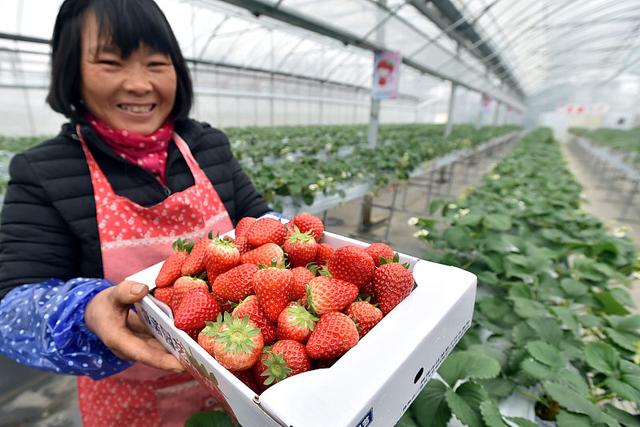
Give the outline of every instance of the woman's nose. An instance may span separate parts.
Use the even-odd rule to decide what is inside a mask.
[[[136,67],[136,68],[128,70],[128,71],[123,84],[123,87],[126,91],[138,94],[144,94],[149,92],[153,90],[153,86],[146,71],[140,67]]]

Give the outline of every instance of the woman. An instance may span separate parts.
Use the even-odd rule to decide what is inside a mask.
[[[52,37],[52,72],[48,104],[70,119],[58,136],[14,157],[10,167],[11,179],[5,200],[0,231],[0,350],[20,363],[61,373],[79,375],[79,402],[85,426],[182,425],[189,414],[205,408],[208,395],[183,372],[180,364],[148,333],[130,306],[148,293],[146,286],[122,280],[129,275],[169,256],[172,242],[178,236],[201,237],[211,230],[222,233],[231,229],[242,216],[260,216],[269,210],[232,155],[227,137],[217,129],[188,119],[193,94],[188,70],[168,21],[153,0],[65,0],[60,9]]]

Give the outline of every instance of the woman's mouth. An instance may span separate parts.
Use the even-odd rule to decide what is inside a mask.
[[[116,106],[120,109],[129,113],[140,114],[148,113],[152,111],[156,106],[156,104],[119,104]]]

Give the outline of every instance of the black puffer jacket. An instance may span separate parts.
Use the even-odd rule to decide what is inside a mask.
[[[10,181],[3,208],[0,230],[0,298],[15,286],[27,283],[37,283],[49,278],[68,279],[76,277],[103,277],[103,272],[92,185],[85,157],[72,125],[66,124],[58,136],[15,156],[10,165]],[[176,124],[176,132],[184,138],[200,166],[213,183],[234,224],[244,216],[259,216],[270,210],[233,157],[228,139],[222,132],[206,124],[189,120]],[[117,193],[143,206],[151,206],[164,200],[170,192],[179,192],[194,184],[193,177],[175,143],[170,143],[166,169],[166,189],[149,172],[117,156],[106,146],[89,126],[82,126],[82,133],[92,153]]]

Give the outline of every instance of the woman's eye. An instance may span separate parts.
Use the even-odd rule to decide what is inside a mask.
[[[112,66],[118,66],[119,64],[119,62],[115,60],[112,60],[105,59],[97,61],[101,64]]]

